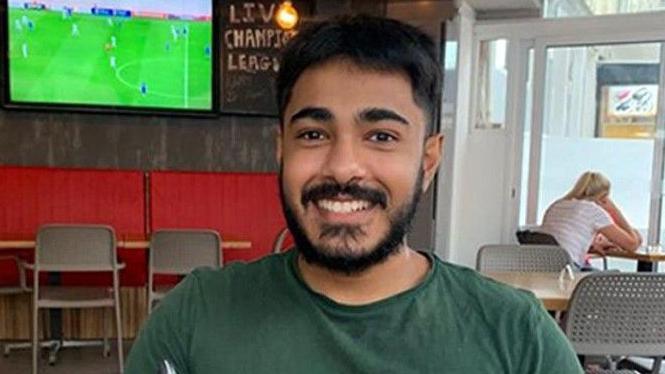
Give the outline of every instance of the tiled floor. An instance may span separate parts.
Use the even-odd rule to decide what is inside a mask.
[[[115,345],[112,345],[111,353],[111,357],[103,357],[101,347],[69,348],[61,350],[58,355],[58,362],[53,366],[48,366],[46,356],[40,357],[39,374],[114,374],[118,373],[117,360]],[[15,350],[7,357],[0,355],[0,374],[31,374],[31,350]],[[128,340],[124,345],[126,358],[131,344]]]

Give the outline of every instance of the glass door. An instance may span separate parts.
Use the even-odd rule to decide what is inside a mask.
[[[527,199],[522,199],[520,209],[526,213],[519,224],[535,224],[541,222],[545,209],[555,200],[566,194],[572,187],[580,174],[589,170],[602,172],[611,182],[611,196],[632,225],[641,232],[647,243],[659,243],[660,227],[663,164],[662,117],[662,77],[663,43],[659,42],[559,45],[542,42],[536,50],[534,82],[533,123],[530,134],[530,153],[523,153],[528,160],[523,163],[522,177],[529,176]],[[618,263],[614,266],[633,271],[635,265]]]

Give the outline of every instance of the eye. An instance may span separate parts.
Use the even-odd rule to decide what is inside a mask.
[[[297,139],[302,139],[308,141],[313,141],[322,140],[326,139],[326,135],[321,131],[317,130],[308,130],[302,132],[297,135]]]
[[[398,139],[396,137],[386,132],[377,132],[370,135],[369,140],[375,142],[383,143],[392,142],[396,141]]]

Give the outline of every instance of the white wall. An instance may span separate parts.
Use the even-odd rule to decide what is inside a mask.
[[[472,11],[462,3],[456,21],[459,27],[458,69],[456,107],[454,131],[447,132],[451,143],[444,152],[444,157],[448,158],[449,163],[444,164],[444,168],[451,168],[443,173],[449,177],[441,181],[438,188],[439,196],[444,196],[447,187],[452,189],[450,203],[439,200],[437,217],[449,217],[449,220],[438,219],[437,224],[437,253],[451,262],[471,267],[475,267],[475,259],[478,248],[481,244],[501,242],[504,212],[504,202],[509,183],[505,175],[507,156],[506,148],[509,143],[508,133],[504,130],[470,130],[470,110],[473,70],[473,30],[474,16]]]
[[[442,119],[444,123],[442,129],[445,139],[443,154],[443,160],[440,168],[437,189],[437,198],[435,230],[435,253],[445,260],[451,260],[456,254],[456,249],[452,248],[454,244],[455,223],[452,209],[457,205],[454,198],[457,187],[457,171],[455,166],[457,162],[458,156],[456,145],[462,142],[465,124],[468,120],[469,111],[464,109],[468,106],[470,98],[470,85],[461,82],[467,82],[471,75],[472,56],[471,49],[474,18],[473,10],[469,7],[462,3],[458,9],[458,13],[453,22],[456,30],[457,48],[457,60],[456,65],[457,75],[454,79],[454,84],[457,88],[454,98],[450,100],[454,108],[454,113],[446,113],[446,99],[444,95],[444,108]],[[445,124],[447,119],[452,119],[452,123]],[[449,81],[444,80],[444,90]]]
[[[455,164],[456,172],[456,178],[454,185],[452,220],[450,261],[468,266],[474,266],[477,250],[482,244],[498,243],[502,241],[504,211],[504,199],[507,195],[506,187],[509,183],[505,174],[507,136],[504,131],[484,130],[486,131],[475,131],[467,135],[465,141],[458,145]]]

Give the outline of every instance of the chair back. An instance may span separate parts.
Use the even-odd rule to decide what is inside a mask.
[[[42,268],[48,271],[111,271],[116,269],[117,265],[115,232],[111,226],[102,225],[48,224],[40,227],[37,233],[35,256],[35,271],[38,272]]]
[[[576,352],[582,355],[611,355],[663,356],[665,352],[665,274],[645,273],[593,273],[580,280],[573,293],[565,322],[565,332]]]
[[[536,245],[486,245],[481,247],[477,255],[476,268],[479,271],[494,271],[498,272],[503,271],[526,272],[559,272],[567,265],[573,263],[567,251],[558,246]]]
[[[551,235],[546,233],[533,230],[517,230],[516,235],[518,242],[523,245],[527,244],[544,245],[559,245],[556,239]]]
[[[221,240],[219,234],[213,230],[176,229],[172,230],[157,230],[151,236],[149,260],[149,276],[151,280],[153,274],[187,274],[196,268],[201,266],[220,267],[222,262],[221,247]]]

